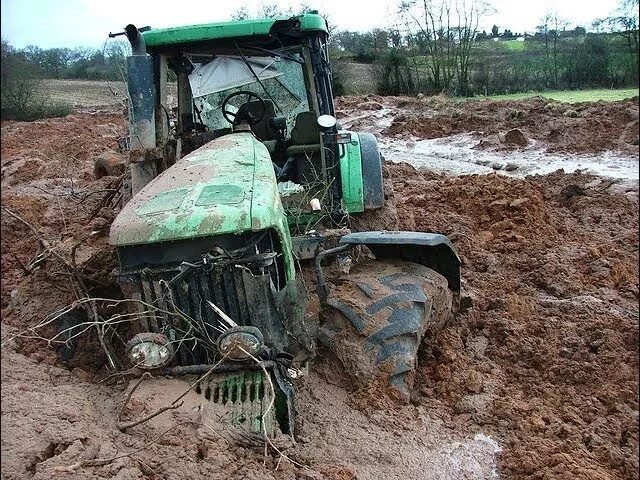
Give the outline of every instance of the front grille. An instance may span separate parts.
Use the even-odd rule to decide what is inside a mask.
[[[216,324],[218,318],[206,301],[212,301],[239,325],[247,324],[249,316],[241,270],[229,268],[221,272],[216,270],[206,271],[202,269],[191,272],[184,278],[172,284],[169,283],[171,278],[151,274],[143,271],[140,276],[140,284],[141,300],[170,312],[177,309],[189,317],[210,327]],[[166,314],[156,314],[166,320]]]
[[[282,302],[282,295],[286,282],[279,240],[276,232],[271,229],[259,232],[118,248],[121,268],[120,283],[126,297],[136,300],[138,326],[142,331],[162,333],[168,337],[177,351],[176,361],[179,365],[210,364],[216,361],[216,340],[222,329],[221,320],[209,303],[213,303],[238,325],[251,325],[260,329],[269,347],[283,348],[285,341],[285,333],[277,301]]]
[[[142,327],[147,331],[163,333],[168,336],[176,348],[179,364],[186,365],[213,362],[215,353],[212,348],[219,333],[217,315],[209,305],[208,300],[214,303],[239,325],[250,325],[250,314],[241,270],[230,265],[225,268],[194,269],[182,277],[176,280],[180,270],[168,270],[162,271],[147,269],[126,275],[132,298],[139,300],[138,309],[142,317]]]
[[[236,375],[212,375],[196,385],[195,391],[206,399],[209,404],[205,404],[203,413],[207,415],[206,409],[210,409],[213,415],[208,415],[222,422],[243,430],[260,433],[266,432],[269,436],[273,436],[275,423],[274,392],[262,371],[252,372],[247,371]]]

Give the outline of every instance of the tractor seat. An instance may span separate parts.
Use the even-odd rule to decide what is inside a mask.
[[[320,141],[320,129],[317,120],[317,116],[315,112],[311,111],[300,112],[296,117],[295,123],[290,135],[291,145],[286,150],[286,157],[302,154],[309,154],[319,152],[321,148]]]
[[[286,148],[285,155],[287,160],[280,178],[287,180],[289,179],[299,184],[304,185],[316,184],[318,180],[324,179],[327,173],[323,170],[320,139],[320,128],[317,122],[317,114],[312,111],[300,112],[296,117],[294,126],[291,131],[290,140],[290,146]]]
[[[264,115],[260,121],[250,127],[252,131],[261,141],[270,140],[276,140],[276,133],[269,124],[269,120],[275,116],[274,106],[271,100],[264,100],[265,106],[265,111]],[[254,116],[259,114],[262,109],[260,101],[250,101],[240,106],[237,113],[244,112],[252,113]]]

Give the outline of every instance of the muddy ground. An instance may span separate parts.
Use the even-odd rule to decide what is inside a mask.
[[[467,309],[443,333],[423,344],[414,395],[407,406],[373,399],[370,392],[353,392],[336,364],[319,359],[299,384],[301,430],[296,446],[278,438],[279,446],[294,463],[274,453],[242,446],[211,434],[189,411],[168,411],[163,425],[145,424],[122,433],[115,427],[127,381],[106,377],[100,350],[89,350],[80,361],[63,365],[54,351],[38,340],[14,336],[76,298],[62,259],[75,265],[89,294],[115,296],[109,276],[115,264],[105,236],[116,212],[111,197],[118,177],[94,178],[92,159],[105,152],[117,158],[117,138],[125,134],[124,120],[116,108],[91,109],[62,118],[30,123],[2,123],[2,478],[68,478],[397,479],[528,478],[633,479],[638,471],[638,178],[603,178],[580,170],[527,176],[525,168],[482,175],[454,175],[389,161],[399,215],[404,229],[447,233],[461,255]],[[387,155],[399,144],[465,133],[495,155],[526,155],[528,146],[505,144],[503,134],[517,127],[538,150],[572,159],[575,154],[612,155],[637,163],[637,100],[569,106],[539,99],[517,102],[478,102],[461,104],[438,98],[342,98],[338,108],[349,127],[377,132]],[[401,160],[412,161],[411,145]],[[89,331],[85,344],[95,346]]]

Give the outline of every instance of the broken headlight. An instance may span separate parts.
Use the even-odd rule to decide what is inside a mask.
[[[168,339],[165,335],[156,333],[141,333],[134,336],[127,344],[127,354],[132,364],[136,367],[143,369],[153,369],[162,367],[168,364],[172,359],[174,355],[174,351]]]
[[[263,336],[258,328],[250,326],[240,326],[228,330],[219,336],[217,343],[219,352],[230,360],[239,361],[246,360],[258,354],[263,350],[264,344]]]

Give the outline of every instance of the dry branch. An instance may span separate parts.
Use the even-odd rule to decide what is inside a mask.
[[[140,419],[135,421],[125,422],[118,422],[117,427],[120,431],[124,431],[129,428],[143,423],[150,420],[166,411],[176,409],[182,406],[185,402],[181,401],[174,405],[167,405],[160,408],[146,416]]]

